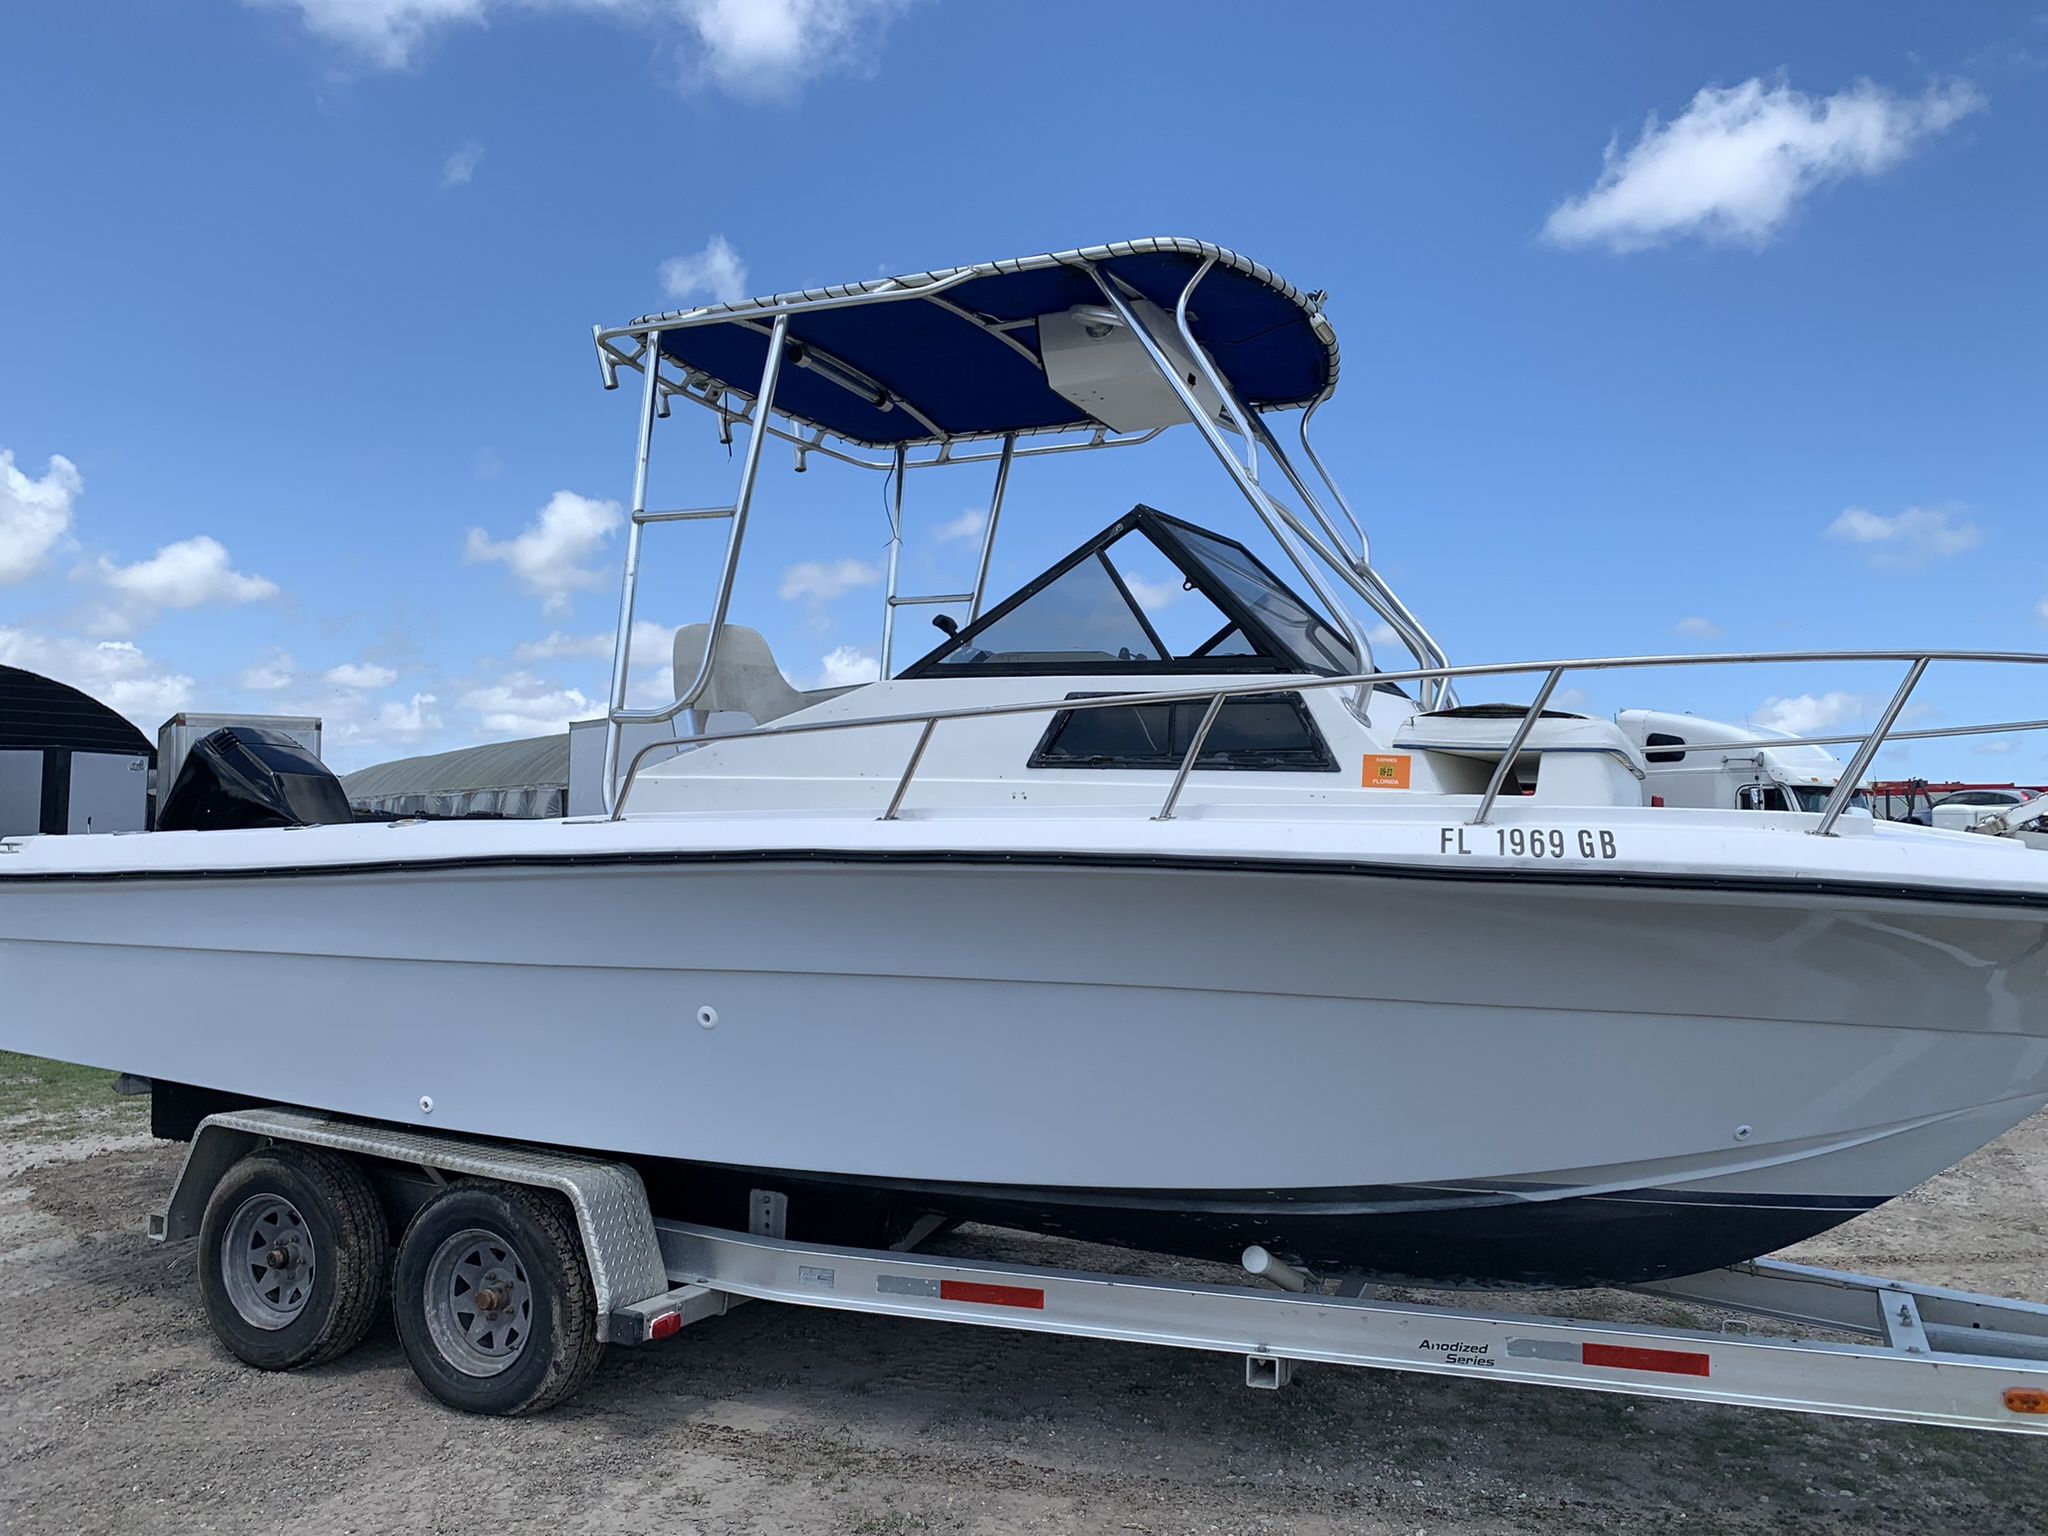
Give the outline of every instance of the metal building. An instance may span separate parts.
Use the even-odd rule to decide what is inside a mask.
[[[151,770],[157,753],[147,737],[117,712],[73,687],[22,669],[0,666],[0,836],[40,833],[72,833],[143,830],[148,825]]]

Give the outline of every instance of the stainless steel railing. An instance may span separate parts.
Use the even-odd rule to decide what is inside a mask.
[[[1710,744],[1717,750],[1808,745],[1858,744],[1811,833],[1828,837],[1884,742],[1920,740],[2048,729],[2048,718],[1898,731],[1895,724],[1930,664],[1935,661],[2048,666],[2048,653],[1976,651],[1847,650],[1633,656],[1530,661],[1279,679],[1269,675],[1230,684],[899,713],[768,724],[739,731],[710,732],[646,744],[635,753],[612,804],[610,819],[621,819],[640,766],[655,753],[711,743],[902,725],[922,728],[880,820],[896,820],[938,724],[942,722],[1204,700],[1209,703],[1153,820],[1172,820],[1183,791],[1223,705],[1231,698],[1416,682],[1542,673],[1542,678],[1469,821],[1483,825],[1494,808],[1510,770],[1560,680],[1568,673],[1664,667],[1904,661],[1908,670],[1871,730],[1859,735],[1762,737]]]

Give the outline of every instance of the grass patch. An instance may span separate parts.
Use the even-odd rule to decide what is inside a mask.
[[[0,1136],[30,1132],[42,1134],[52,1129],[51,1121],[77,1121],[109,1114],[140,1120],[146,1115],[147,1098],[118,1096],[113,1091],[114,1073],[0,1050]]]

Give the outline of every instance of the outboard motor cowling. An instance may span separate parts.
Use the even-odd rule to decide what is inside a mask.
[[[161,801],[155,823],[157,830],[218,830],[348,823],[354,819],[346,794],[336,776],[303,746],[282,732],[251,726],[232,726],[214,730],[191,747],[173,785]]]

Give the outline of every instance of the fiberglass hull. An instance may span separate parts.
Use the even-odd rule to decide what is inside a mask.
[[[1681,1274],[1758,1255],[1840,1222],[1950,1166],[2048,1100],[2042,913],[2036,908],[1480,872],[1096,855],[725,851],[329,865],[0,880],[1,1046],[243,1097],[404,1124],[616,1153],[647,1165],[712,1164],[794,1190],[792,1218],[853,1188],[921,1209],[1228,1261],[1252,1241],[1311,1263],[1409,1279],[1571,1285]],[[270,836],[314,856],[331,831],[174,837]]]

